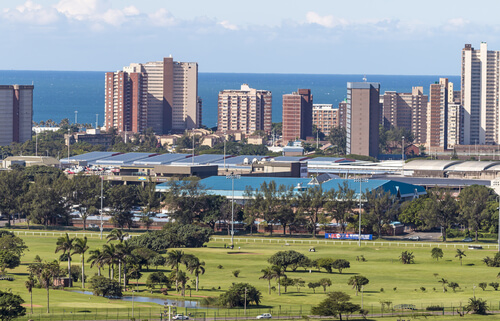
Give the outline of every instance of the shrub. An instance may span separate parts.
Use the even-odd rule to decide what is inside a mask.
[[[483,260],[483,261],[487,266],[492,267],[500,267],[500,252],[497,252],[494,257],[495,258],[485,257]]]
[[[433,306],[428,306],[426,307],[426,311],[443,311],[443,307],[442,307],[438,305],[431,305]]]
[[[233,271],[232,272],[232,273],[234,277],[238,277],[241,271],[239,270],[235,270]]]
[[[482,282],[477,285],[484,291],[486,289],[487,285],[487,284],[486,282]]]
[[[412,252],[407,251],[403,251],[399,259],[403,264],[409,264],[414,263],[414,256]]]
[[[426,290],[426,288],[422,286],[421,288],[420,286],[420,290],[423,292],[427,291]]]
[[[100,296],[107,297],[118,298],[123,296],[120,284],[115,280],[111,280],[103,276],[95,276],[90,279],[90,286],[95,296]]]
[[[495,291],[497,291],[499,287],[499,283],[497,282],[492,282],[488,284],[490,285],[490,286],[494,288]]]
[[[223,266],[219,264],[217,267],[219,269],[223,269]]]

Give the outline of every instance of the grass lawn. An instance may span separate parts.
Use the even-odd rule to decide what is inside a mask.
[[[455,256],[456,250],[453,246],[443,247],[444,257],[438,261],[431,258],[431,247],[400,247],[393,241],[390,246],[361,246],[336,243],[314,245],[316,252],[309,252],[310,244],[293,244],[291,239],[288,245],[265,242],[246,242],[246,238],[235,238],[235,250],[224,249],[224,242],[210,242],[205,248],[183,249],[186,253],[192,253],[206,263],[206,273],[200,276],[200,292],[187,291],[187,299],[198,299],[208,296],[219,296],[235,282],[250,283],[262,292],[262,306],[256,309],[249,307],[248,313],[253,316],[271,309],[273,315],[308,314],[311,306],[318,304],[325,296],[322,288],[317,288],[315,293],[307,287],[307,283],[324,278],[330,278],[333,284],[327,291],[343,291],[351,295],[354,303],[361,304],[371,312],[378,313],[381,308],[380,302],[391,302],[393,306],[401,304],[413,304],[419,310],[431,305],[441,305],[450,310],[465,305],[474,292],[477,297],[487,300],[493,310],[500,310],[499,293],[489,286],[484,291],[476,286],[481,282],[500,282],[497,276],[500,269],[487,267],[482,261],[483,257],[496,255],[494,250],[465,250],[462,267]],[[306,282],[306,288],[289,287],[286,294],[283,286],[281,297],[274,290],[268,295],[268,281],[260,279],[262,269],[268,266],[267,259],[279,250],[297,250],[313,259],[321,257],[343,258],[350,261],[351,268],[344,270],[343,274],[300,270],[286,273],[289,278],[302,278]],[[50,307],[59,313],[87,313],[87,320],[96,314],[116,317],[117,309],[121,309],[120,316],[131,316],[132,303],[59,290],[50,290]],[[11,272],[16,281],[0,281],[1,290],[11,289],[13,293],[20,294],[29,305],[30,299],[24,283],[27,277],[27,267],[37,254],[44,260],[52,260],[59,257],[60,253],[54,254],[57,236],[21,236],[29,249],[22,258],[22,265]],[[369,284],[365,286],[363,295],[355,296],[355,291],[346,283],[352,275],[363,275],[369,279]],[[158,316],[164,307],[154,303],[134,302],[135,314],[140,310],[145,319],[149,313]],[[135,295],[175,299],[181,298],[173,291],[169,291],[170,296],[164,296],[157,291],[152,296],[144,285],[149,272],[144,272],[139,282],[139,292]],[[33,301],[40,318],[46,309],[46,289],[34,289]],[[415,264],[403,265],[397,260],[403,250],[410,250],[415,256]],[[455,293],[450,287],[444,294],[442,285],[437,281],[442,278],[458,283],[460,287]],[[207,311],[207,317],[219,312],[218,316],[242,314],[243,310],[233,311],[212,309]],[[89,249],[100,248],[105,241],[89,237]],[[86,263],[86,275],[91,276],[97,273],[97,269],[91,269]],[[80,255],[74,255],[72,265],[78,265],[81,260]],[[366,262],[355,261],[360,254],[366,258]],[[239,277],[232,276],[235,270],[241,270]],[[170,268],[162,267],[163,272],[170,273]],[[67,267],[67,262],[61,262],[61,267]],[[75,291],[82,284],[75,283]],[[452,317],[439,316],[444,320]],[[271,286],[277,286],[273,280]],[[102,275],[107,275],[107,268]],[[195,276],[189,274],[193,281]]]

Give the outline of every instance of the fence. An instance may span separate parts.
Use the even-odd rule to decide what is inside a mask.
[[[325,239],[317,240],[309,239],[311,240],[291,239],[267,238],[255,238],[235,237],[234,240],[236,244],[239,242],[250,243],[273,244],[280,244],[289,245],[293,244],[304,245],[358,245],[358,240],[329,240]],[[400,247],[404,247],[423,248],[427,247],[452,248],[466,248],[472,245],[467,243],[447,243],[439,242],[431,243],[417,242],[381,241],[361,241],[361,245],[366,246],[377,246]],[[212,236],[210,241],[219,242],[231,243],[231,237],[224,237]],[[498,244],[481,244],[482,247],[488,249],[498,249]]]
[[[87,236],[87,238],[100,238],[100,233],[84,232],[65,232],[43,231],[28,231],[30,230],[22,231],[14,230],[10,232],[12,232],[19,236],[35,236],[56,237],[65,236],[67,233],[71,238],[71,236],[75,236],[76,237],[80,236],[82,237]],[[103,232],[103,238],[105,238],[109,232],[110,231],[106,232]],[[139,236],[139,234],[128,234],[132,237]]]

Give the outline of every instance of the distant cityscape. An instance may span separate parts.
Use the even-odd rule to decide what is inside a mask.
[[[333,128],[345,128],[346,154],[364,155],[377,158],[379,154],[379,127],[404,129],[412,135],[405,147],[412,144],[432,154],[463,148],[463,145],[489,146],[498,144],[500,140],[500,109],[498,95],[500,87],[500,51],[488,51],[487,43],[482,42],[479,49],[474,49],[471,44],[466,44],[462,50],[461,82],[460,88],[444,77],[429,86],[428,96],[424,94],[424,87],[414,86],[410,92],[380,91],[384,84],[369,82],[347,82],[345,100],[336,105],[323,103],[313,103],[314,94],[310,88],[298,88],[296,92],[287,93],[282,96],[282,116],[281,137],[273,133],[272,118],[272,92],[265,89],[255,89],[249,84],[242,84],[240,89],[229,88],[218,92],[217,130],[213,133],[207,132],[204,136],[215,144],[230,137],[236,140],[271,134],[273,145],[287,146],[296,141],[316,141],[321,136],[329,136]],[[160,61],[130,64],[119,71],[105,73],[104,131],[114,129],[121,134],[131,134],[144,133],[147,128],[152,128],[161,141],[169,141],[175,145],[175,138],[186,131],[202,128],[202,100],[198,95],[198,64],[194,62],[179,62],[167,57]],[[33,118],[33,86],[2,85],[0,89],[0,109],[3,115],[0,130],[0,145],[8,145],[13,142],[24,142],[32,138],[30,125]],[[98,130],[88,134],[100,134]]]

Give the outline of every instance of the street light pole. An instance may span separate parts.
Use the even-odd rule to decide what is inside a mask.
[[[103,182],[104,178],[105,177],[101,176],[101,202],[100,219],[100,238],[102,241],[103,235]]]
[[[361,247],[361,212],[362,208],[361,203],[362,185],[362,182],[367,182],[368,180],[363,178],[359,178],[354,180],[355,182],[359,182],[360,183],[359,190],[359,216],[359,221],[358,240],[358,246]]]
[[[240,177],[240,175],[236,175],[232,172],[231,174],[227,175],[226,174],[226,179],[231,179],[232,181],[232,209],[231,216],[232,214],[231,225],[231,245],[234,246],[234,179],[239,179]]]

